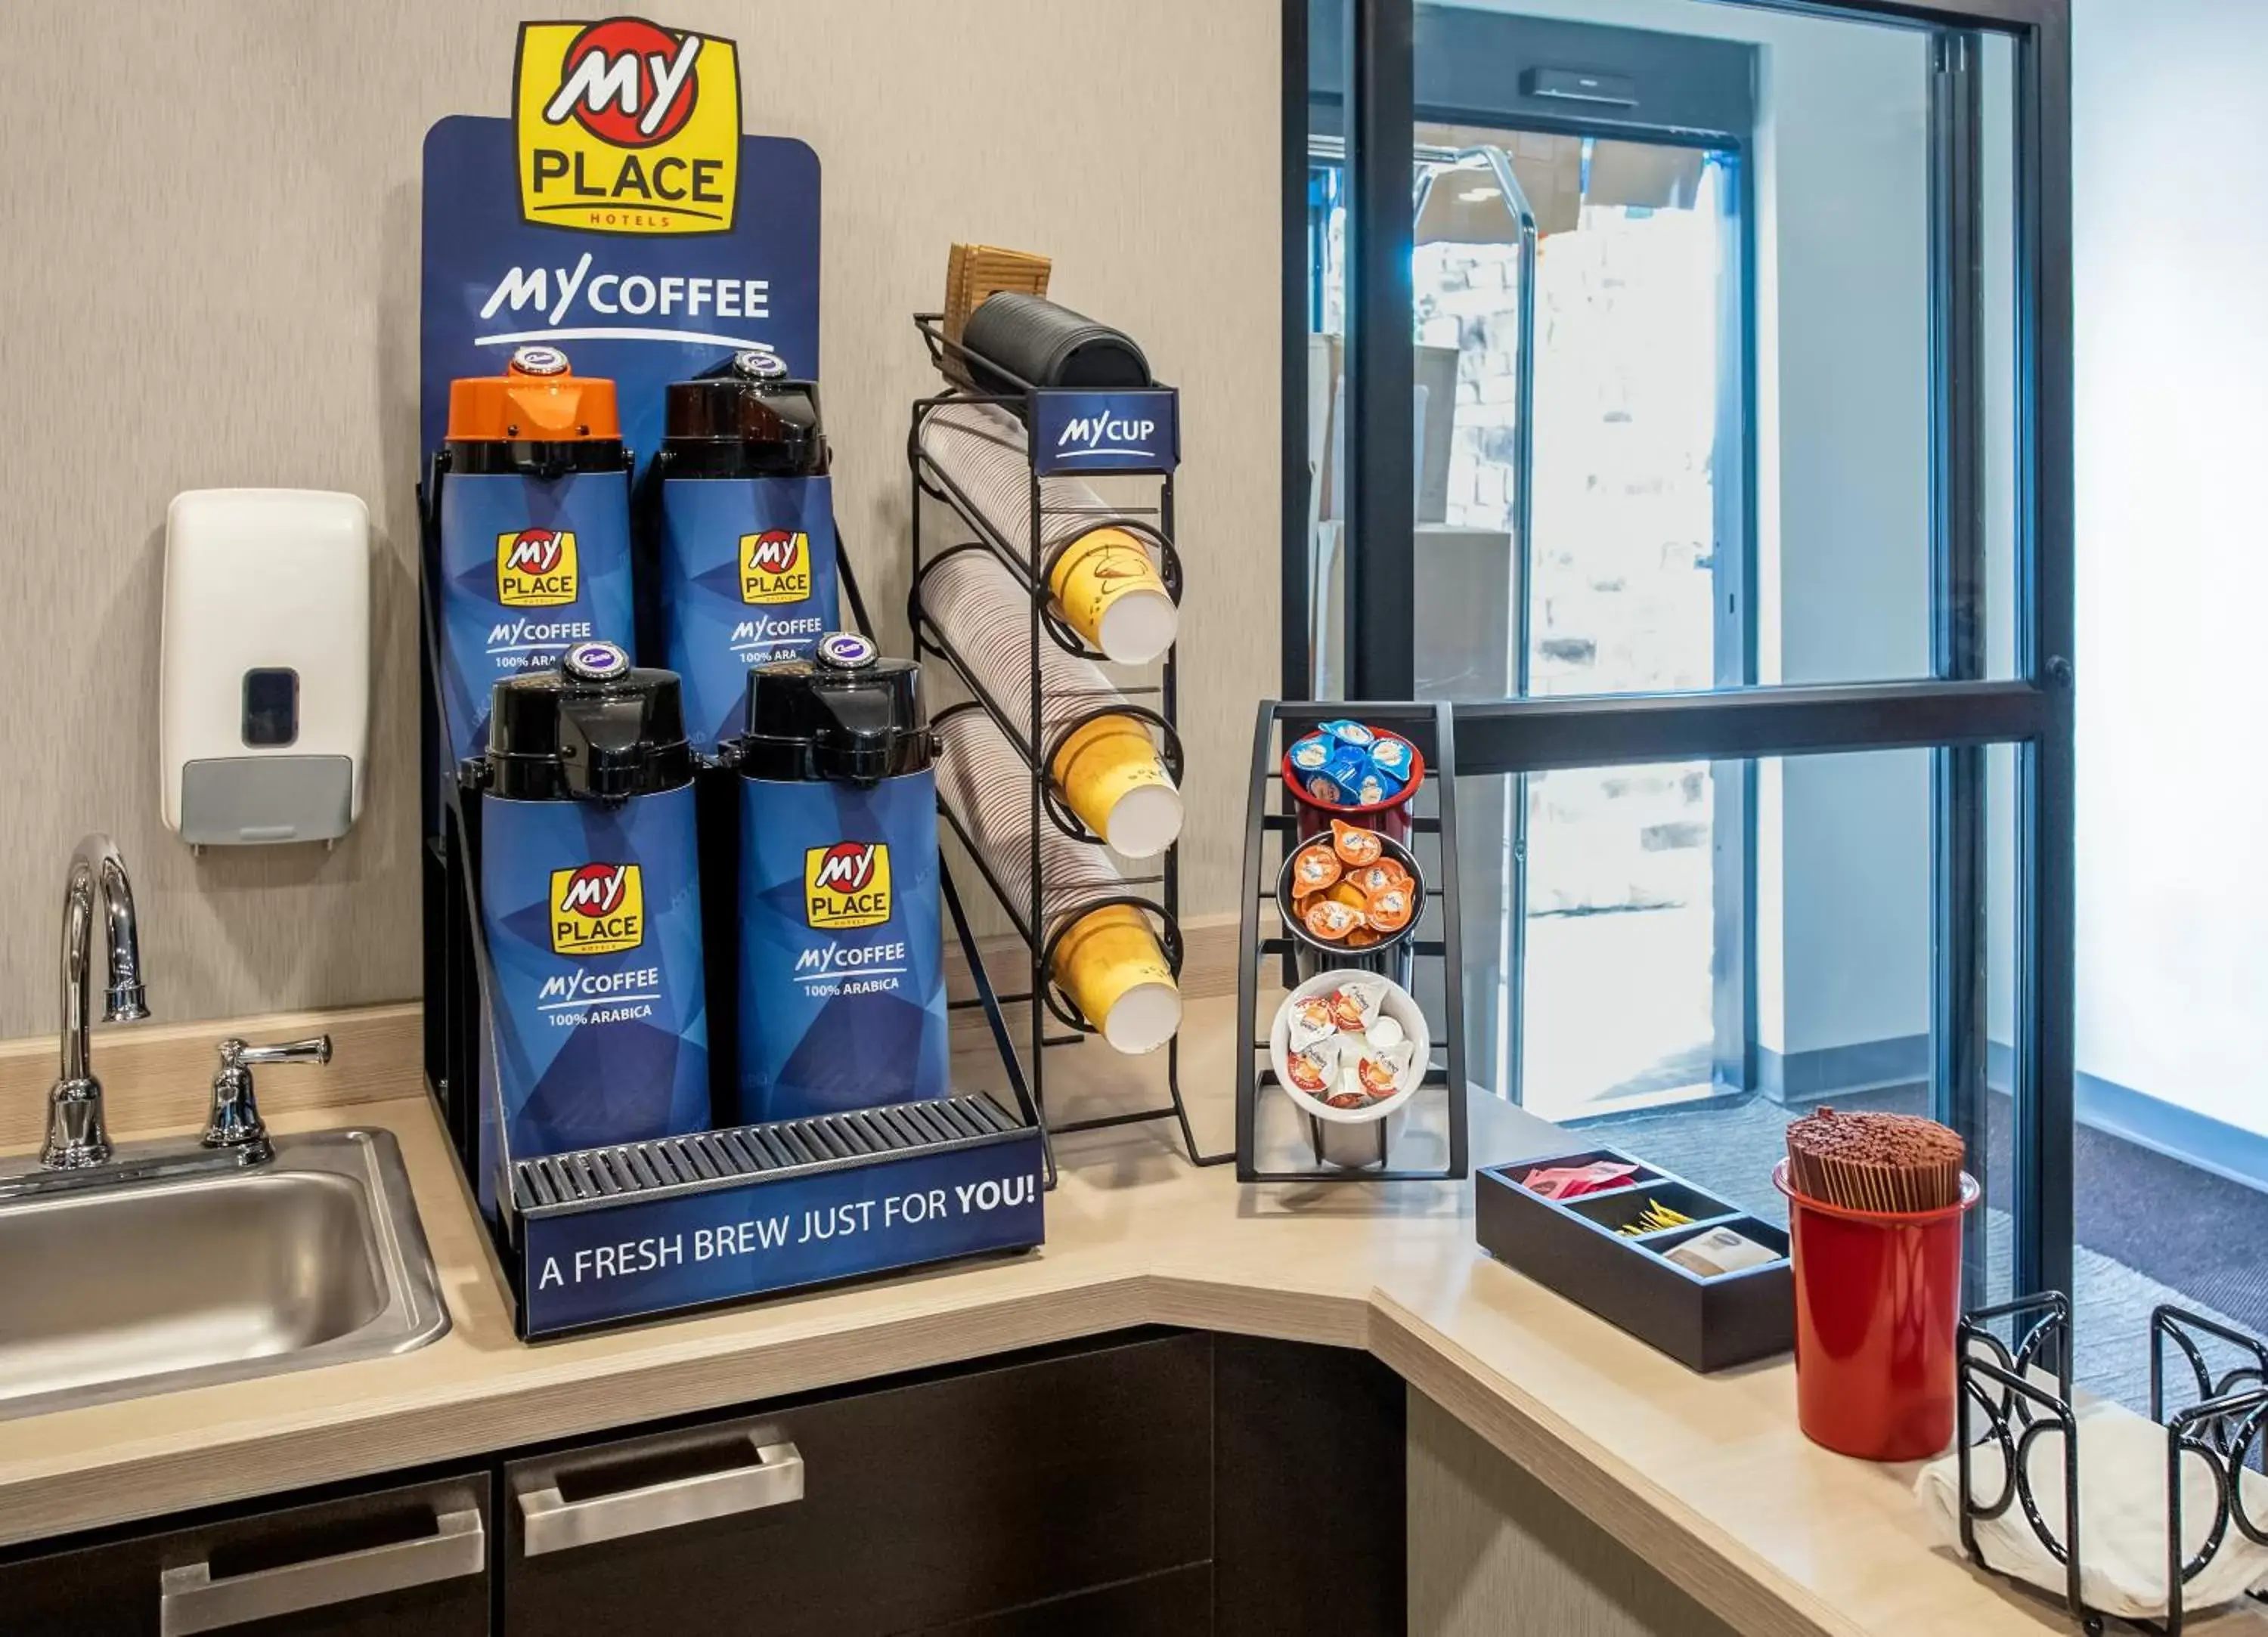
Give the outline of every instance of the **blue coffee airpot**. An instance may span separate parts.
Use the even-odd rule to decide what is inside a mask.
[[[866,638],[840,631],[821,637],[809,659],[773,663],[747,673],[747,731],[725,743],[720,758],[738,784],[737,1095],[743,1120],[799,1118],[947,1095],[950,1090],[932,739],[919,696],[919,667],[905,659],[883,659]]]
[[[443,727],[453,762],[483,753],[492,690],[498,682],[552,668],[572,643],[596,640],[628,644],[633,634],[630,456],[620,436],[614,381],[574,376],[565,353],[548,345],[519,348],[502,376],[464,378],[451,382],[446,444],[437,464]]]
[[[806,657],[837,621],[837,560],[827,450],[814,382],[786,378],[784,363],[770,353],[746,349],[702,378],[673,383],[666,390],[664,439],[646,480],[655,549],[641,587],[648,594],[641,653],[681,677],[689,734],[696,749],[706,755],[746,727],[749,672],[770,662]]]
[[[635,668],[622,647],[592,640],[569,647],[556,667],[519,676],[494,686],[486,754],[462,769],[468,789],[478,791],[480,893],[490,966],[496,1092],[512,1159],[704,1130],[710,1123],[709,1059],[693,757],[685,735],[679,678],[666,670]]]

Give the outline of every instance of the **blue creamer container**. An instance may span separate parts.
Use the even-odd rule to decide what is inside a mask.
[[[880,657],[871,642],[849,633],[823,636],[810,659],[763,665],[747,677],[749,730],[724,745],[723,760],[739,775],[738,1087],[742,1118],[754,1121],[797,1118],[949,1094],[949,1074],[932,741],[919,698],[917,665]]]
[[[650,478],[659,489],[659,558],[652,588],[647,655],[681,674],[691,738],[704,754],[747,727],[747,672],[761,664],[807,657],[837,621],[837,571],[828,454],[814,382],[785,379],[784,364],[772,354],[744,350],[709,376],[670,385],[666,394],[664,440]]]
[[[678,679],[666,671],[634,669],[622,647],[593,641],[571,647],[557,666],[497,686],[486,756],[463,769],[468,786],[479,792],[479,863],[482,916],[490,965],[497,1102],[512,1158],[692,1133],[709,1125],[709,1060],[692,757],[683,730]]]
[[[629,455],[620,437],[614,382],[574,377],[565,355],[555,347],[520,347],[503,376],[459,378],[451,383],[447,443],[437,467],[443,723],[453,761],[480,756],[485,748],[491,692],[497,683],[555,666],[571,644],[586,641],[630,642],[633,619]]]

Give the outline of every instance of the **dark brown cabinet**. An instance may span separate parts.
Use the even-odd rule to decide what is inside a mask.
[[[671,1637],[847,1637],[932,1630],[1210,1560],[1212,1538],[1211,1337],[1190,1333],[974,1370],[683,1431],[551,1453],[505,1465],[500,1558],[506,1637],[549,1637],[571,1629],[633,1632],[653,1608],[653,1588],[673,1586]],[[1203,1582],[1183,1580],[1171,1620],[1145,1629],[1185,1633],[1210,1628]]]
[[[490,1629],[490,1479],[484,1471],[153,1532],[0,1564],[0,1629],[12,1637],[190,1637],[193,1633],[225,1633],[235,1637],[485,1637]]]
[[[460,1474],[147,1529],[0,1560],[0,1637],[180,1637],[210,1630],[259,1637],[1264,1637],[1272,1633],[1374,1637],[1403,1630],[1403,1390],[1391,1373],[1362,1353],[1192,1332],[1143,1332],[607,1437],[512,1453]]]

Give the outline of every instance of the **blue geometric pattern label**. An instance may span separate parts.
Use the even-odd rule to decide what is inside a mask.
[[[755,1120],[796,1118],[949,1094],[933,773],[925,769],[862,788],[847,782],[740,780],[741,836],[739,1083],[744,1119]]]
[[[497,1056],[509,1154],[514,1158],[699,1131],[709,1124],[707,1025],[693,789],[688,786],[614,803],[482,798],[482,897],[493,975]]]
[[[697,748],[708,750],[745,729],[747,672],[755,665],[806,657],[837,619],[837,571],[829,477],[823,476],[718,479],[672,478],[662,485],[661,584],[658,587],[666,643],[657,663],[678,672],[683,682],[688,730]]]
[[[454,760],[478,756],[484,751],[492,690],[497,682],[555,665],[571,644],[594,637],[623,643],[631,640],[632,608],[628,473],[595,471],[545,481],[497,473],[449,473],[440,482],[444,724]]]

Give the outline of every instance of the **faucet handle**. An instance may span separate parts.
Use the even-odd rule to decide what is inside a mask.
[[[331,1038],[327,1034],[306,1039],[256,1046],[232,1036],[217,1043],[221,1064],[213,1079],[211,1108],[202,1141],[206,1148],[238,1149],[253,1164],[266,1160],[273,1152],[256,1101],[252,1069],[255,1064],[328,1063],[332,1053]]]
[[[225,1068],[255,1065],[307,1062],[328,1065],[332,1054],[332,1040],[328,1034],[304,1039],[263,1045],[252,1045],[234,1037],[222,1040],[217,1046]]]

